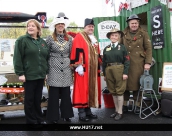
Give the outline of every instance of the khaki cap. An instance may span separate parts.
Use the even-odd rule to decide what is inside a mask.
[[[109,40],[111,34],[113,33],[117,33],[121,34],[121,38],[124,34],[124,33],[118,29],[116,28],[112,29],[110,32],[109,31],[106,35]]]

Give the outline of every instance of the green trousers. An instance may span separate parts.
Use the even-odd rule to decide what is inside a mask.
[[[106,73],[106,83],[109,90],[112,95],[123,95],[126,89],[126,86],[127,80],[123,80],[123,77],[124,65],[120,64],[122,65],[114,65],[106,67],[105,71]]]

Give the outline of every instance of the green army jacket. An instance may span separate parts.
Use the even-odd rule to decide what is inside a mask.
[[[125,47],[123,44],[119,44],[114,48],[112,48],[111,45],[106,46],[103,51],[103,72],[104,76],[106,75],[105,70],[107,66],[108,63],[120,63],[124,64],[124,70],[123,74],[126,74],[127,76],[128,72],[128,71],[130,63],[126,48]]]

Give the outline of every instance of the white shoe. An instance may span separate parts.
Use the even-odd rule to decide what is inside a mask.
[[[12,103],[8,103],[7,105],[12,105]]]

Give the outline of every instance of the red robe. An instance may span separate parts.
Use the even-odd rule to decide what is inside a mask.
[[[100,72],[100,65],[99,65],[101,62],[100,52],[98,44],[93,46],[91,43],[91,41],[87,34],[84,32],[80,33],[78,33],[74,39],[73,42],[71,53],[71,65],[75,64],[79,65],[80,64],[83,66],[84,70],[84,76],[80,76],[77,72],[74,71],[74,80],[73,97],[72,102],[73,100],[73,106],[76,108],[92,107],[96,108],[101,107],[101,91]]]

